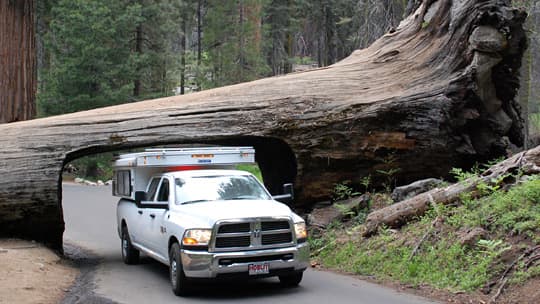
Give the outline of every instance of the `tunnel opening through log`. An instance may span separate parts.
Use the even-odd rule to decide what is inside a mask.
[[[116,155],[124,153],[143,151],[143,148],[168,147],[239,146],[252,146],[255,150],[255,165],[239,166],[235,169],[247,171],[253,174],[261,180],[272,195],[283,194],[283,184],[294,183],[297,173],[297,167],[296,158],[292,150],[286,142],[276,138],[249,136],[247,137],[239,137],[207,140],[195,142],[163,142],[141,145],[134,145],[91,147],[71,152],[65,157],[58,181],[58,194],[59,208],[62,215],[64,226],[64,239],[77,242],[84,241],[85,235],[75,235],[69,230],[70,222],[77,220],[87,221],[88,230],[92,232],[92,225],[96,225],[92,219],[74,219],[75,209],[83,209],[92,208],[91,204],[109,204],[101,207],[108,211],[103,215],[104,219],[111,227],[116,225],[115,214],[116,203],[119,199],[111,195],[110,186],[104,184],[112,178],[112,162]],[[64,182],[74,182],[76,177],[81,179],[76,183],[64,184]],[[98,184],[98,180],[104,182]]]

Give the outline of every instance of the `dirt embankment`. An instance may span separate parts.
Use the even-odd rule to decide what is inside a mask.
[[[54,252],[40,244],[33,242],[10,239],[0,239],[0,303],[5,304],[12,303],[23,304],[38,303],[43,304],[54,303],[58,303],[62,300],[79,273],[78,269],[68,261],[64,259]]]

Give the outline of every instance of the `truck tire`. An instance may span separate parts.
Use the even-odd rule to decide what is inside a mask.
[[[301,281],[303,277],[303,272],[299,272],[288,275],[279,276],[280,284],[284,287],[297,287]]]
[[[170,279],[172,287],[172,290],[176,296],[185,296],[188,294],[189,290],[187,279],[183,270],[180,252],[180,247],[178,243],[173,243],[171,247],[169,252],[170,268]]]
[[[140,252],[136,249],[133,246],[130,239],[127,226],[123,224],[122,228],[121,241],[121,246],[122,258],[125,264],[131,265],[136,264],[137,264],[139,260]]]

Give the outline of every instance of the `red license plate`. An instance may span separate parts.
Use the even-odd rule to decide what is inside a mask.
[[[269,264],[267,263],[259,263],[255,264],[250,264],[248,265],[249,275],[255,275],[264,274],[268,274],[269,272]]]

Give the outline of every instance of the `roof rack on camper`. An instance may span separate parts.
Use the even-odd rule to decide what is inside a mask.
[[[246,164],[251,164],[255,162],[255,151],[253,147],[200,147],[196,148],[155,148],[147,149],[143,152],[124,154],[119,156],[114,162],[114,167],[166,167],[184,165],[223,165]]]

